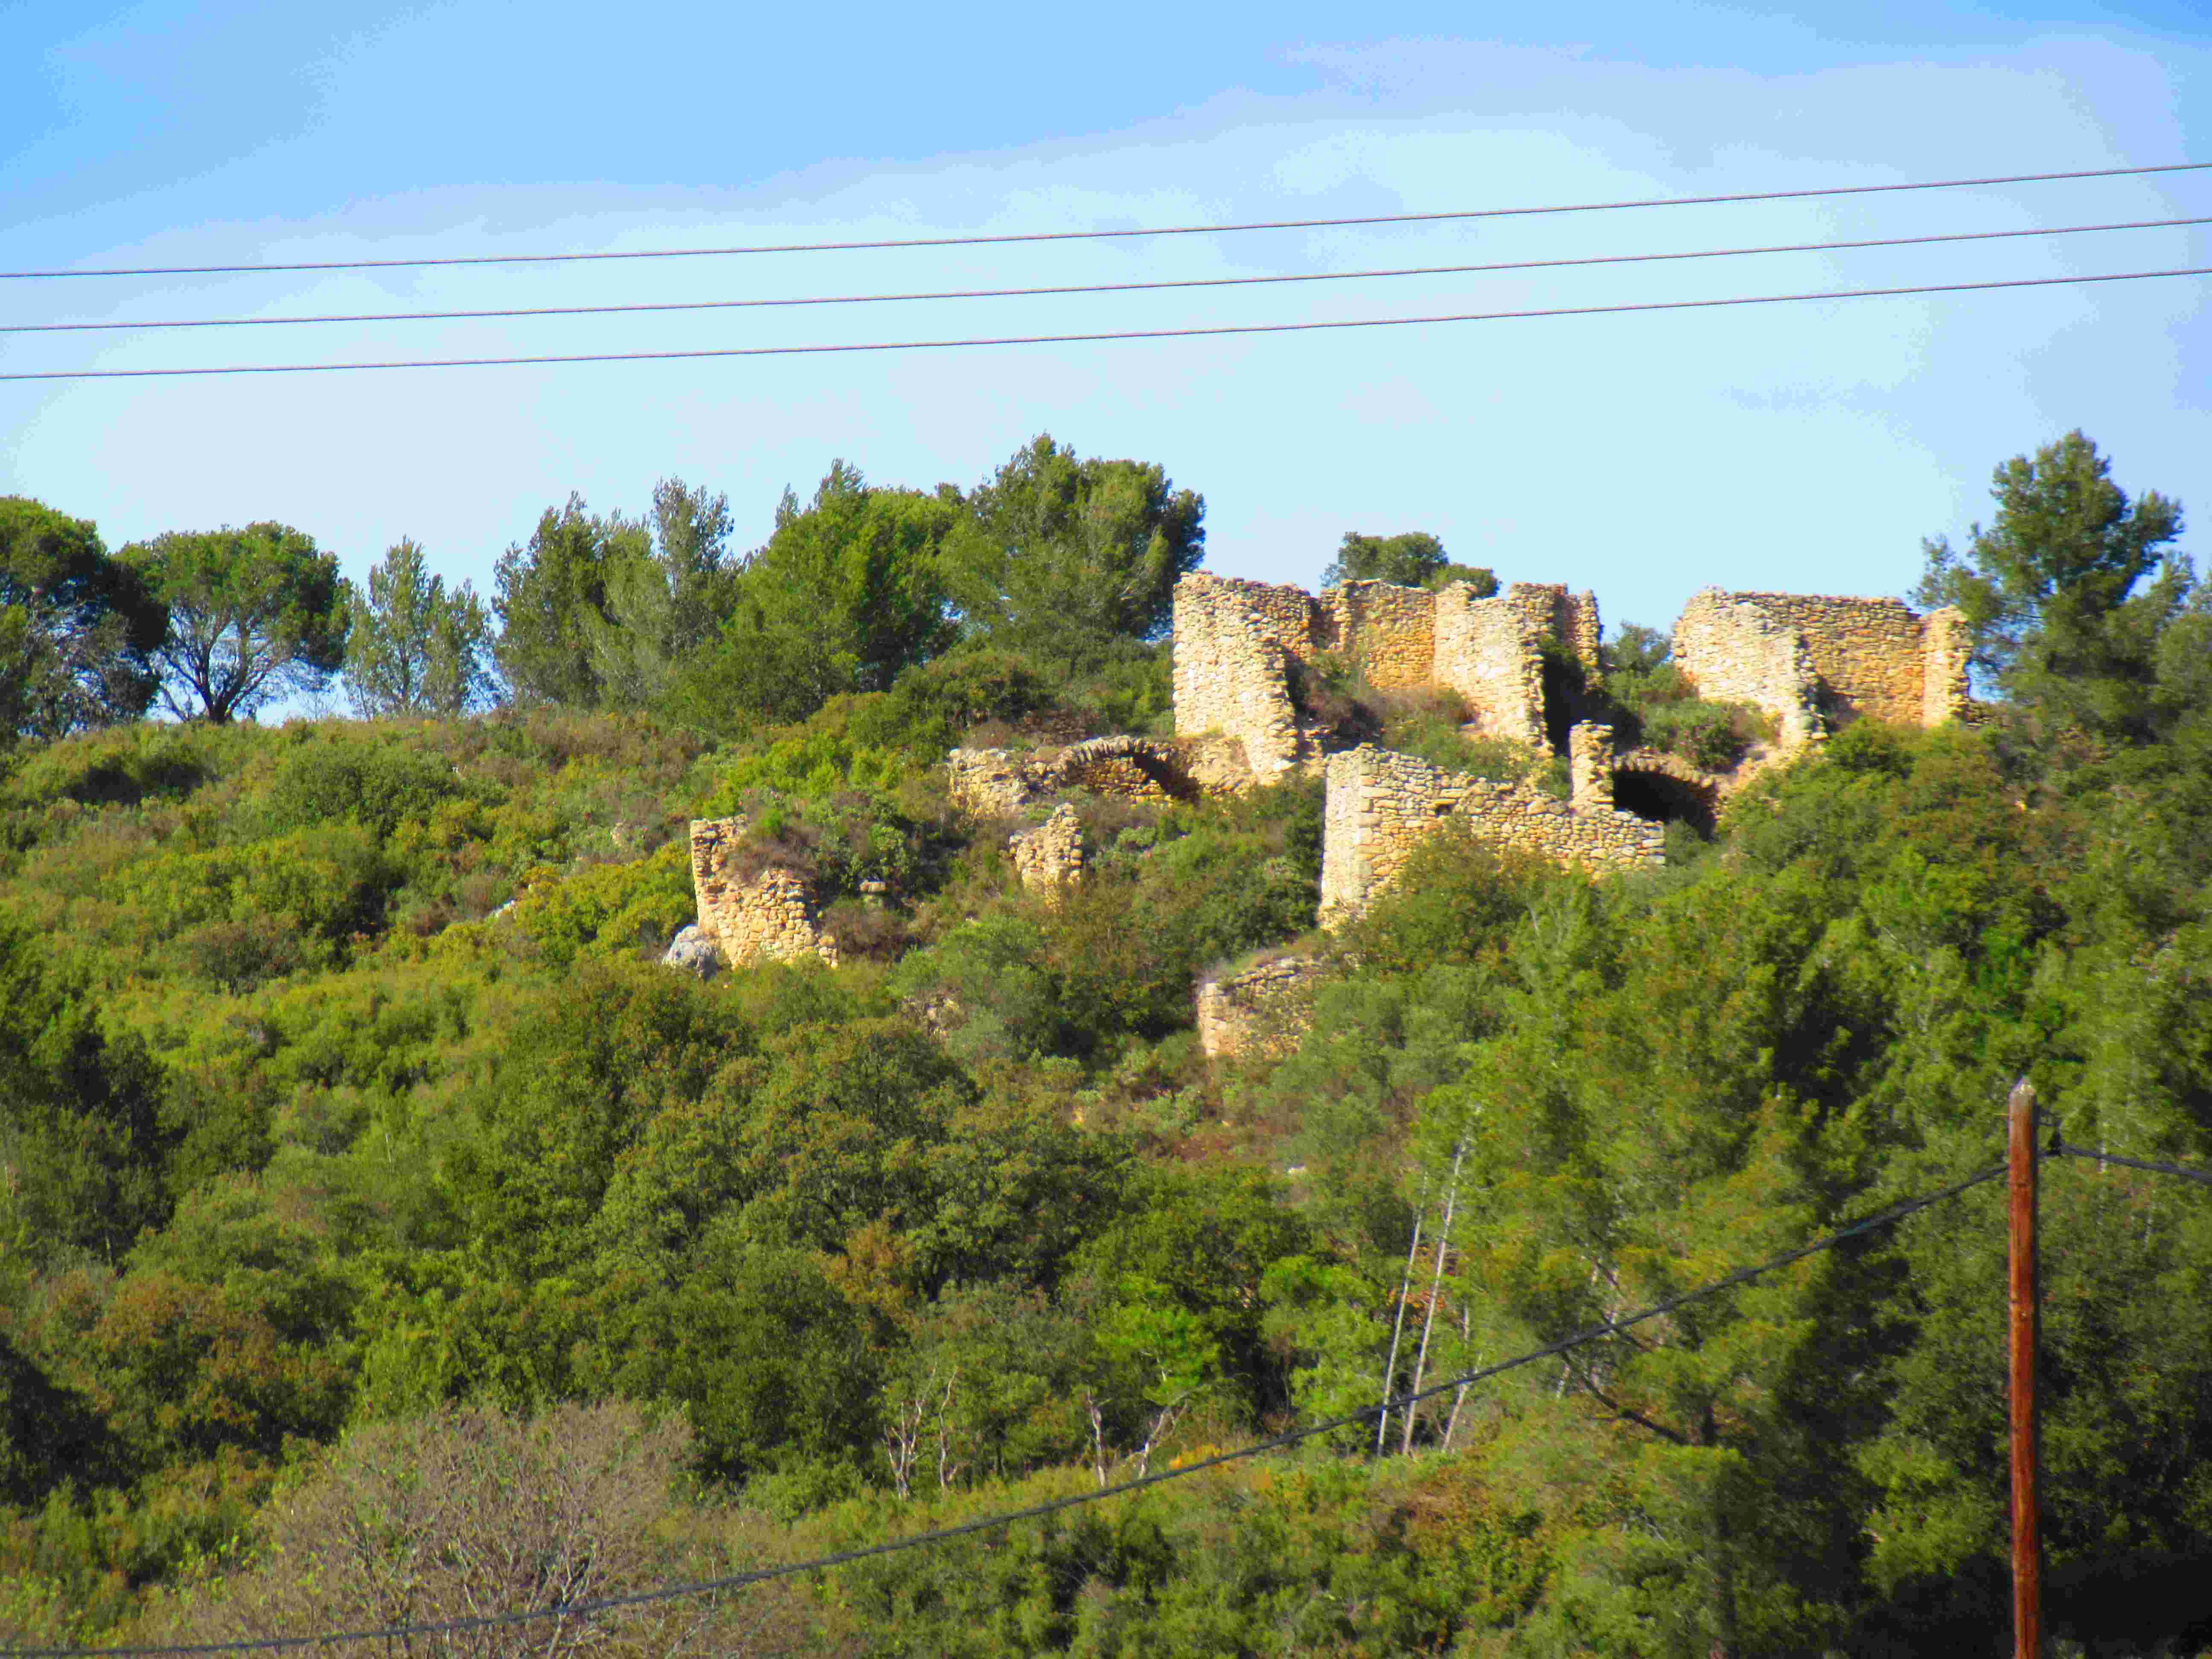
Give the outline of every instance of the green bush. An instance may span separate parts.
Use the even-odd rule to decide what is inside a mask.
[[[1659,704],[1640,716],[1641,740],[1647,746],[1677,756],[1705,771],[1726,771],[1735,767],[1761,733],[1758,714],[1742,705],[1692,700]]]
[[[280,828],[302,828],[325,823],[357,823],[384,840],[403,820],[428,818],[435,806],[458,790],[451,763],[434,756],[404,748],[393,743],[349,735],[313,740],[286,755],[279,763],[267,797],[271,820]]]
[[[695,916],[695,897],[687,848],[671,844],[647,858],[628,863],[591,866],[565,878],[548,878],[535,884],[516,902],[512,918],[551,965],[565,969],[582,956],[629,955],[665,945],[675,932]]]

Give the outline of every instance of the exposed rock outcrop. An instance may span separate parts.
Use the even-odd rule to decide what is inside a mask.
[[[688,972],[702,980],[712,978],[723,964],[720,951],[714,939],[696,924],[688,924],[675,935],[662,958],[663,965]]]

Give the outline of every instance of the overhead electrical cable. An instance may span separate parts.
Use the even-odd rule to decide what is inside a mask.
[[[2212,266],[2065,276],[1486,312],[1278,323],[1193,325],[1185,327],[905,340],[429,359],[0,372],[0,382],[21,382],[203,377],[842,355],[1266,335],[1663,312],[2081,285],[2212,275]]]
[[[2212,1170],[2197,1170],[2171,1163],[2140,1159],[2101,1150],[2086,1148],[2062,1142],[2056,1147],[2059,1154],[2102,1164],[2111,1164],[2146,1171],[2175,1176],[2212,1188]]]
[[[1707,205],[1719,205],[2140,176],[2205,170],[2212,162],[2187,162],[1897,183],[1400,214],[1175,225],[684,248],[181,265],[0,270],[0,280],[20,281],[394,269],[722,257],[983,246],[1429,223]]]
[[[94,1659],[94,1656],[175,1656],[276,1650],[442,1634],[558,1618],[565,1619],[738,1588],[938,1544],[1168,1483],[1365,1422],[1376,1416],[1564,1354],[1573,1348],[1613,1336],[1918,1212],[2006,1175],[2008,1166],[1999,1163],[1939,1190],[1906,1200],[1822,1237],[1628,1315],[1599,1322],[1534,1350],[1362,1409],[1231,1451],[1218,1453],[1109,1486],[945,1528],[808,1559],[647,1590],[558,1606],[364,1630],[166,1646],[0,1650],[0,1659]]]
[[[0,334],[133,331],[564,317],[1100,295],[1508,272],[2024,239],[2212,224],[2212,215],[2166,219],[1843,240],[1474,264],[1099,283],[800,296],[426,311],[174,319],[75,321],[0,325]]]

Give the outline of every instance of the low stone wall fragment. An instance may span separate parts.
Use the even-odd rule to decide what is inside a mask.
[[[1197,1029],[1202,1052],[1209,1058],[1280,1058],[1294,1049],[1310,1025],[1314,987],[1325,970],[1317,958],[1294,955],[1267,960],[1234,974],[1214,973],[1200,979],[1196,991]]]
[[[1009,849],[1024,889],[1055,897],[1080,880],[1086,864],[1086,849],[1079,820],[1072,805],[1060,805],[1042,825],[1010,836]]]
[[[1414,850],[1449,818],[1463,823],[1477,837],[1502,849],[1519,850],[1598,871],[1648,867],[1662,862],[1664,826],[1605,805],[1577,806],[1524,783],[1486,780],[1449,771],[1413,757],[1364,745],[1330,757],[1328,763],[1320,922],[1324,928],[1339,928],[1364,913],[1399,874]]]

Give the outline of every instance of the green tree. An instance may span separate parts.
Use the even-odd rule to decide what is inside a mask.
[[[1486,568],[1451,563],[1440,540],[1427,532],[1410,532],[1383,538],[1347,531],[1334,560],[1322,570],[1322,583],[1325,588],[1353,580],[1377,580],[1401,586],[1436,589],[1460,580],[1474,586],[1478,598],[1495,595],[1498,586],[1494,573]]]
[[[369,574],[366,592],[353,592],[346,683],[356,712],[364,717],[457,715],[485,704],[492,696],[490,625],[484,608],[468,582],[449,593],[441,578],[429,572],[420,544],[404,538]]]
[[[2180,506],[2153,491],[2133,501],[2110,477],[2110,461],[2077,429],[2029,457],[2016,456],[1996,469],[1991,483],[1996,513],[1987,529],[1977,523],[1963,554],[1940,537],[1925,543],[1926,568],[1916,594],[1923,604],[1955,606],[1972,633],[1972,665],[2025,714],[2106,735],[2143,736],[2160,634],[2191,600],[2195,584],[2186,560],[2162,551],[2183,529]]]
[[[562,508],[544,510],[526,545],[510,545],[495,566],[493,608],[500,621],[497,663],[518,702],[586,708],[602,706],[605,687],[597,642],[613,617],[609,592],[610,578],[617,568],[652,564],[650,533],[645,525],[617,514],[593,515],[580,495],[572,494]]]
[[[132,567],[108,555],[91,521],[70,518],[27,497],[0,497],[0,723],[15,737],[40,740],[137,717],[149,706],[159,684],[152,658],[167,630],[167,612]]]
[[[672,655],[682,658],[702,647],[713,639],[732,600],[734,581],[742,566],[728,548],[733,524],[726,495],[708,495],[703,486],[687,486],[680,478],[667,478],[655,485],[652,512],[655,560],[664,574],[671,601],[667,637]]]
[[[163,701],[178,717],[226,724],[289,693],[320,691],[343,663],[350,620],[350,586],[340,574],[336,556],[318,550],[313,538],[288,526],[266,521],[212,532],[167,532],[121,554],[169,611],[169,632],[155,655],[164,676]]]
[[[954,594],[967,630],[1001,645],[1086,667],[1116,637],[1157,640],[1169,626],[1174,587],[1204,556],[1203,497],[1190,489],[1176,489],[1159,464],[1078,458],[1044,433],[1025,446],[967,498],[969,514],[946,552]]]
[[[726,496],[685,485],[680,479],[663,479],[653,492],[649,556],[640,558],[626,538],[623,556],[610,560],[605,575],[605,620],[590,628],[592,657],[605,704],[614,707],[641,707],[659,698],[686,663],[714,641],[736,602],[741,568],[727,550],[732,522]]]
[[[1672,641],[1669,631],[1632,622],[1620,624],[1605,647],[1606,666],[1612,672],[1648,677],[1664,666],[1671,658]]]
[[[957,503],[940,495],[869,486],[860,470],[838,459],[803,509],[788,490],[778,509],[775,532],[733,583],[733,604],[716,643],[699,657],[676,694],[678,705],[702,725],[723,724],[734,714],[787,722],[805,719],[836,694],[886,690],[903,670],[927,660],[954,638],[940,551],[960,516]]]
[[[128,1248],[142,1226],[160,1223],[167,1212],[161,1173],[169,1139],[161,1121],[163,1079],[158,1065],[136,1035],[105,1032],[100,1011],[88,1000],[83,974],[54,963],[47,948],[16,922],[0,922],[0,1250],[38,1262],[70,1247],[114,1256]]]

